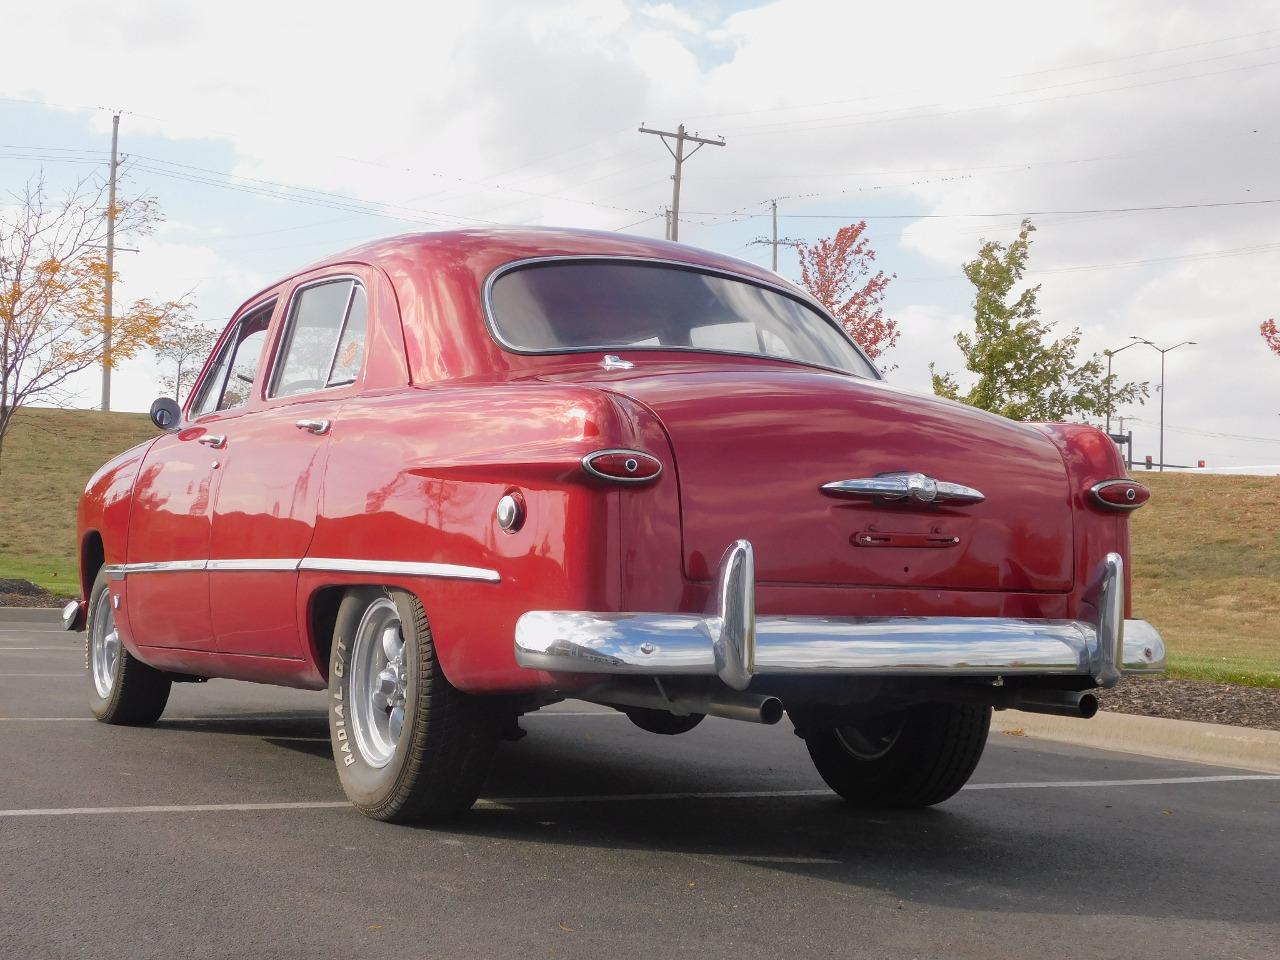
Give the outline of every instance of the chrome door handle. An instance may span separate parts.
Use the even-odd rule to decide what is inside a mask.
[[[198,442],[216,449],[221,449],[225,447],[227,439],[225,435],[206,435],[199,438]]]
[[[328,433],[331,424],[329,420],[325,419],[305,419],[296,421],[295,425],[298,429],[305,430],[316,435],[323,435]]]

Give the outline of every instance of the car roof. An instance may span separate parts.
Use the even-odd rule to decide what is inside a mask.
[[[791,282],[753,263],[684,244],[615,232],[575,228],[520,226],[486,226],[460,229],[411,233],[375,240],[329,256],[307,267],[306,271],[352,261],[378,264],[390,260],[402,263],[416,256],[426,263],[449,251],[466,256],[481,281],[493,269],[505,263],[544,256],[631,257],[663,260],[728,271],[773,284],[794,287]]]

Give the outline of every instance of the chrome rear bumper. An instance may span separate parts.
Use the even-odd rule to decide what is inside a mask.
[[[1088,675],[1101,687],[1114,686],[1124,672],[1162,672],[1166,653],[1161,635],[1145,620],[1125,620],[1123,560],[1117,553],[1108,554],[1096,573],[1088,598],[1099,613],[1097,621],[996,618],[756,616],[752,544],[740,539],[727,550],[720,567],[716,593],[717,609],[711,614],[617,613],[531,611],[518,619],[515,637],[515,659],[523,667],[563,673],[649,676],[716,675],[732,689],[745,690],[754,676],[889,675],[951,676],[974,675]]]

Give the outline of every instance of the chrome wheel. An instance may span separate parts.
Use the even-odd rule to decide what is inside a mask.
[[[888,753],[899,740],[905,721],[905,713],[893,713],[868,718],[856,724],[848,724],[835,728],[835,738],[849,754],[857,759],[866,761],[879,759]]]
[[[120,653],[120,638],[114,622],[114,616],[109,590],[104,588],[98,595],[90,628],[90,661],[89,666],[96,692],[101,699],[108,699],[112,695]]]
[[[401,619],[395,604],[390,598],[382,597],[370,604],[363,614],[356,631],[351,657],[350,695],[350,716],[357,746],[369,766],[380,768],[386,766],[394,756],[404,725],[409,683],[405,644]]]

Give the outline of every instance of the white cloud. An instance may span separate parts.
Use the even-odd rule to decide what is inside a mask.
[[[627,3],[609,0],[382,5],[374,16],[338,3],[182,5],[124,0],[107,7],[82,0],[23,6],[7,18],[13,34],[59,38],[56,70],[46,44],[12,44],[0,69],[0,93],[129,108],[127,132],[224,143],[234,151],[236,173],[382,202],[407,219],[530,221],[613,228],[654,213],[669,198],[670,159],[654,139],[634,132],[640,121],[725,134],[729,146],[703,151],[687,169],[683,239],[762,259],[765,250],[744,245],[766,222],[732,224],[699,211],[761,210],[760,201],[782,195],[784,212],[941,214],[1069,210],[1280,197],[1274,104],[1280,99],[1280,11],[1264,6],[1163,2],[847,4],[821,0],[781,0],[723,17],[714,3]],[[1158,340],[1197,338],[1203,346],[1171,358],[1167,419],[1178,427],[1280,437],[1280,362],[1263,351],[1256,324],[1275,313],[1274,250],[1215,259],[1175,259],[1272,243],[1279,204],[1155,213],[1038,216],[1031,279],[1042,281],[1045,314],[1065,327],[1080,325],[1091,351],[1114,345],[1132,333]],[[1019,218],[871,222],[885,268],[900,273],[890,304],[904,326],[896,377],[926,386],[928,360],[958,369],[950,337],[964,319],[968,293],[964,283],[907,280],[955,274],[984,236],[1011,238]],[[214,203],[203,221],[169,225],[125,282],[156,297],[201,277],[201,304],[249,295],[264,254],[308,259],[323,252],[303,231],[270,234],[273,223],[227,225]],[[1280,447],[1170,434],[1170,456],[1280,457]],[[1126,376],[1151,377],[1154,353],[1134,350],[1116,362]],[[814,238],[839,220],[783,220],[783,233]],[[349,214],[351,239],[380,227]],[[316,221],[345,215],[317,209]]]

